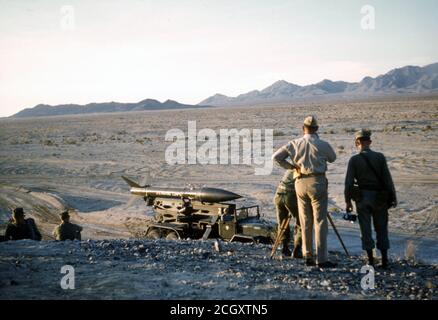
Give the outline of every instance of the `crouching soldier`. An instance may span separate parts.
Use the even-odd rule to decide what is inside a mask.
[[[42,237],[36,225],[35,221],[31,218],[25,219],[25,216],[23,208],[19,207],[14,209],[11,222],[7,226],[4,238],[6,240],[16,240],[29,239],[33,240],[40,241]]]
[[[393,182],[385,157],[382,153],[375,152],[370,149],[371,142],[371,131],[367,130],[361,130],[355,133],[355,144],[358,149],[359,154],[353,156],[349,162],[345,182],[345,191],[346,211],[349,212],[353,211],[352,200],[356,201],[356,208],[361,231],[362,248],[367,252],[369,265],[374,265],[373,251],[375,244],[372,235],[372,223],[376,232],[377,248],[381,251],[382,259],[382,268],[388,268],[388,249],[390,248],[388,234],[388,208],[397,206],[396,193]]]
[[[62,223],[56,227],[55,228],[53,232],[53,234],[56,240],[60,241],[71,240],[81,240],[81,235],[82,227],[78,225],[71,223],[70,224],[70,219],[69,212],[67,211],[63,211],[60,216]]]
[[[288,247],[291,239],[290,229],[289,224],[282,238],[282,254],[286,256],[293,256],[293,258],[303,258],[301,244],[302,246],[301,229],[298,212],[297,198],[294,185],[295,184],[295,180],[294,176],[295,170],[286,170],[284,175],[277,188],[274,199],[274,203],[276,207],[277,218],[278,226],[281,226],[290,214],[295,220],[294,231],[294,248],[292,253]]]

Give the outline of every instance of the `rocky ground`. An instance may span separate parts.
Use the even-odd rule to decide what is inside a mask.
[[[316,267],[306,267],[302,260],[276,258],[269,259],[270,246],[219,242],[220,251],[215,250],[214,240],[204,241],[129,240],[73,241],[62,242],[21,240],[23,241],[0,243],[0,299],[437,299],[438,267],[399,259],[393,261],[391,270],[375,269],[375,289],[362,290],[361,286],[363,257],[357,256],[348,257],[338,252],[330,252],[330,259],[338,263],[338,268],[322,270]],[[75,289],[62,289],[60,284],[63,276],[60,269],[65,265],[72,265],[75,271]]]

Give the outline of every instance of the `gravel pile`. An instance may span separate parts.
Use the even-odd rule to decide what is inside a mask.
[[[177,241],[155,240],[90,240],[79,242],[60,242],[48,241],[38,242],[24,240],[13,242],[0,243],[0,299],[60,298],[64,299],[238,299],[437,299],[436,288],[438,281],[438,266],[403,260],[393,260],[391,270],[375,269],[374,289],[362,289],[361,280],[366,274],[360,272],[365,263],[363,257],[355,256],[348,257],[338,252],[330,252],[330,259],[339,265],[333,269],[323,269],[305,266],[302,260],[278,257],[269,260],[270,247],[266,245],[187,240]],[[65,264],[75,267],[75,290],[63,290],[59,284],[63,275],[59,270]]]

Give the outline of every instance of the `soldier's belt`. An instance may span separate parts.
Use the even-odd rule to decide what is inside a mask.
[[[298,177],[301,178],[305,178],[314,177],[321,176],[325,176],[325,173],[311,173],[309,174],[302,174]]]
[[[379,192],[384,190],[382,188],[378,186],[368,185],[359,185],[359,189],[365,191],[374,191]]]

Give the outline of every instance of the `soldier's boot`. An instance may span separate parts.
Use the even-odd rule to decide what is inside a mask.
[[[370,250],[366,250],[368,257],[368,265],[373,266],[374,266],[374,260],[373,251],[372,249]]]
[[[296,247],[295,245],[292,253],[292,257],[296,259],[301,259],[303,258],[302,249],[301,245],[296,245]]]
[[[316,266],[316,263],[314,259],[312,258],[314,257],[309,256],[311,257],[305,257],[305,265],[308,266]]]
[[[282,253],[284,256],[289,257],[293,254],[292,253],[289,248],[287,242],[283,242]]]
[[[387,250],[381,250],[382,262],[380,266],[383,269],[388,269],[389,267],[388,254]]]

